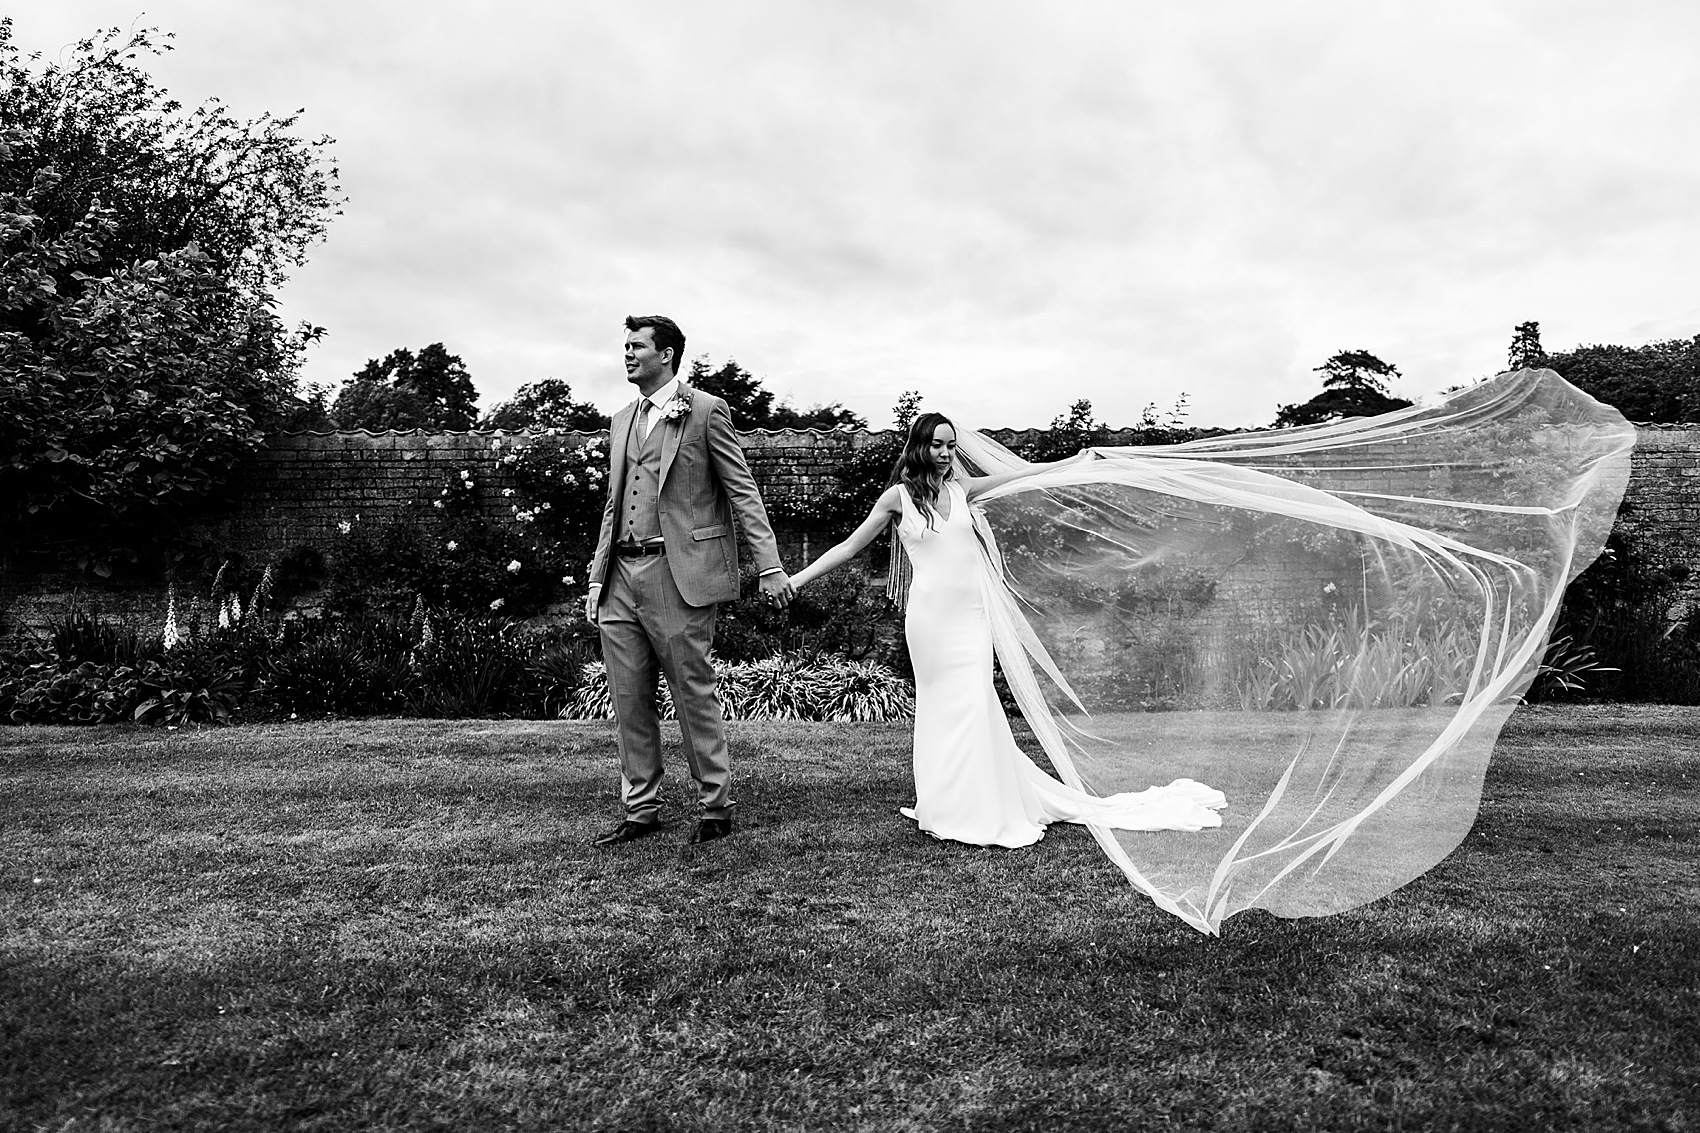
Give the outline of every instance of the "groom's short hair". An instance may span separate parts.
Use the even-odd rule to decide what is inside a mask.
[[[654,342],[658,349],[672,348],[674,353],[670,363],[673,374],[678,374],[684,354],[686,339],[678,325],[668,317],[660,315],[626,316],[625,327],[629,333],[646,327],[651,329]]]

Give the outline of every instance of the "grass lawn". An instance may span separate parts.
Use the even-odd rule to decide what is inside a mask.
[[[932,842],[895,813],[910,797],[906,725],[733,724],[741,828],[734,838],[697,849],[682,844],[689,824],[615,851],[587,845],[617,818],[612,727],[600,723],[364,721],[196,731],[0,728],[0,1128],[25,1130],[278,1129],[1700,1129],[1700,709],[1521,709],[1501,739],[1475,831],[1441,866],[1391,897],[1342,916],[1297,922],[1246,913],[1204,938],[1134,893],[1083,830],[1061,827],[1028,851],[986,850]]]

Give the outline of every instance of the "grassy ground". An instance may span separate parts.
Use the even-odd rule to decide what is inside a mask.
[[[681,843],[688,825],[614,852],[586,845],[616,817],[611,730],[597,723],[371,721],[188,732],[0,728],[0,1128],[61,1130],[202,1129],[1579,1129],[1700,1128],[1700,709],[1521,710],[1500,743],[1475,832],[1443,865],[1392,897],[1336,918],[1291,922],[1252,912],[1205,939],[1135,896],[1080,829],[1059,828],[1035,849],[1009,852],[933,843],[894,813],[909,797],[905,727],[736,724],[741,830],[734,839],[695,849]]]

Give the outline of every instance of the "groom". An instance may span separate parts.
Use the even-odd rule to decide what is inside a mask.
[[[663,775],[656,697],[658,671],[665,676],[675,704],[690,772],[697,783],[701,815],[690,842],[710,842],[732,833],[727,742],[709,652],[714,637],[717,604],[739,597],[739,574],[734,513],[755,557],[763,596],[784,606],[793,595],[758,489],[739,446],[725,401],[677,380],[686,340],[676,323],[662,315],[626,318],[625,362],[627,378],[642,395],[611,421],[609,494],[590,571],[584,614],[600,628],[602,651],[617,720],[625,816],[619,826],[596,840],[598,846],[629,842],[659,830],[660,785]]]

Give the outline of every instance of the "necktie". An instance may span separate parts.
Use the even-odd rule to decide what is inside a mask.
[[[653,405],[646,397],[640,402],[638,423],[641,441],[646,441],[651,427],[651,420]]]

